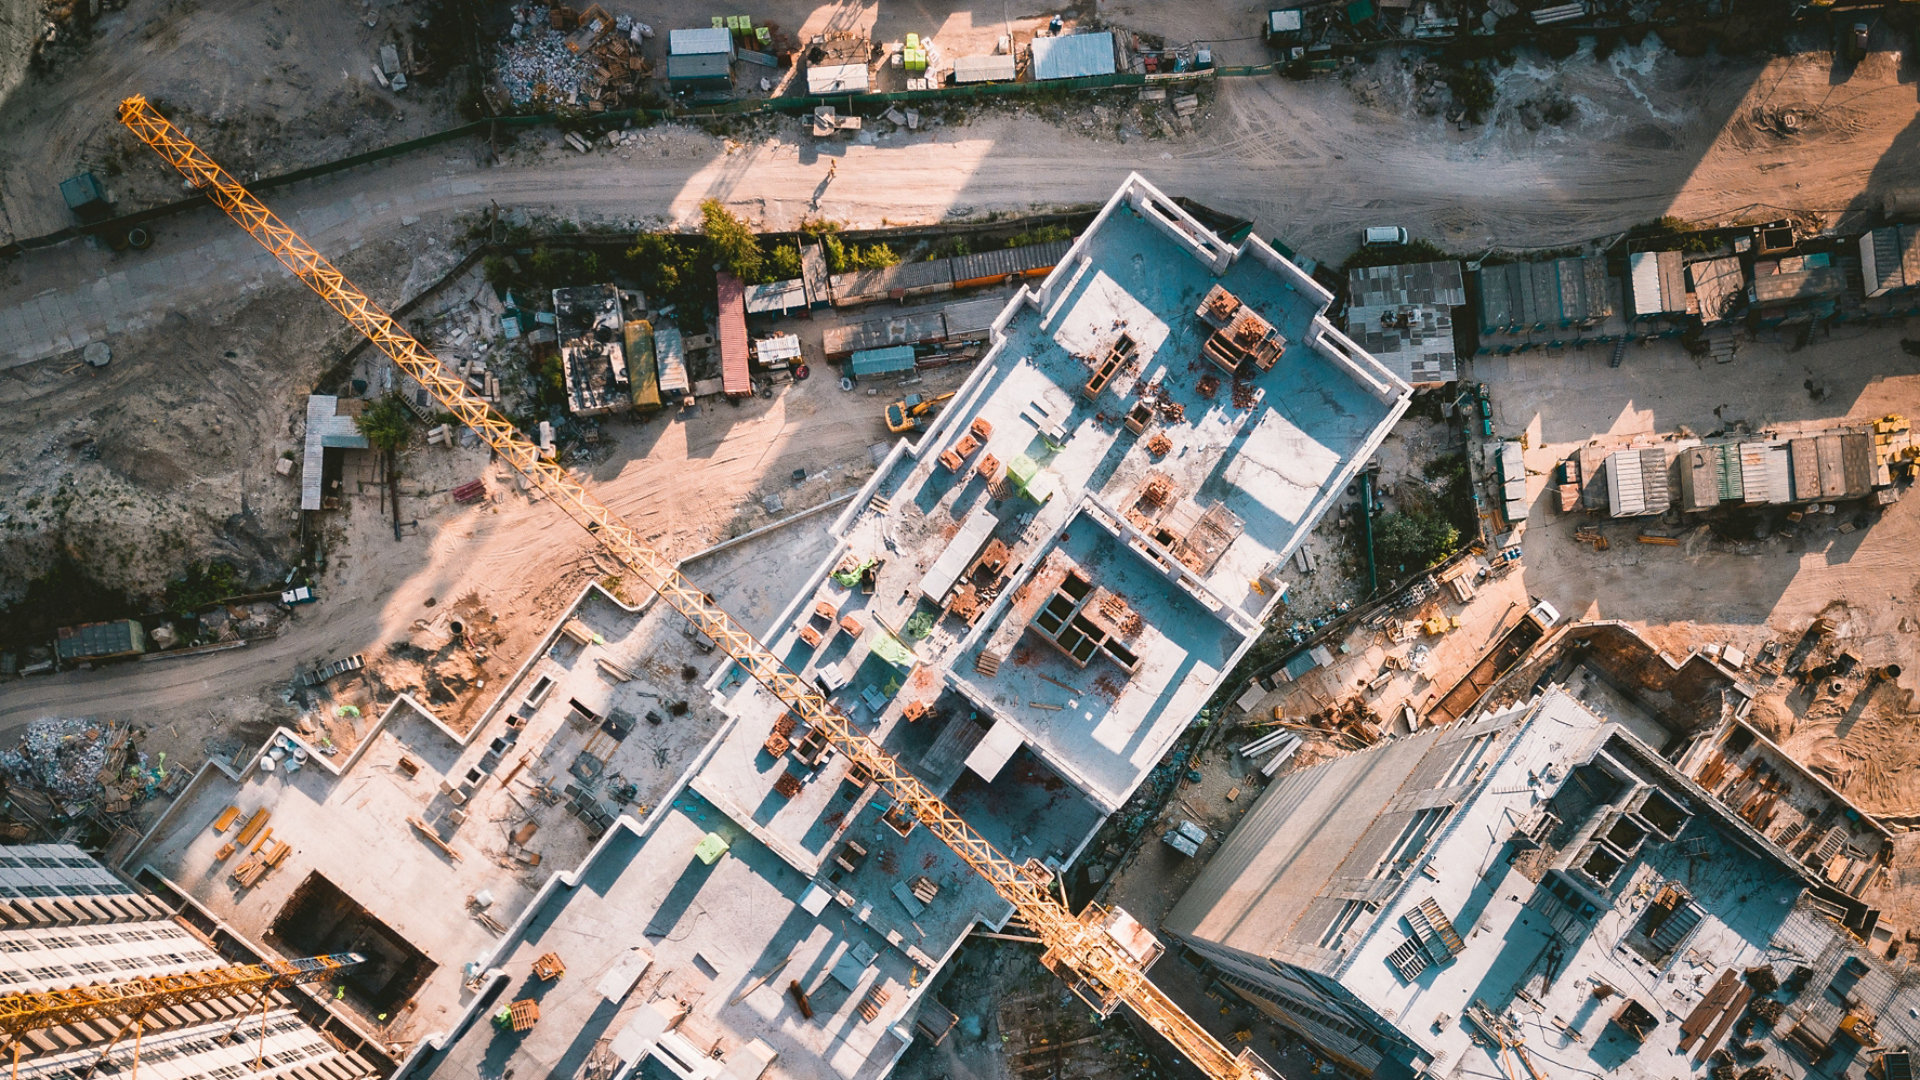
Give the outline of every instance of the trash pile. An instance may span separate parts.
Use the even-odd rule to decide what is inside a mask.
[[[488,88],[497,110],[503,111],[506,103],[515,107],[568,105],[598,112],[637,98],[641,82],[651,71],[641,56],[642,42],[654,35],[651,27],[626,15],[612,16],[596,4],[581,12],[562,6],[515,5],[509,39],[497,47],[496,86]]]
[[[94,810],[110,814],[125,812],[135,803],[162,792],[169,779],[163,755],[150,767],[146,755],[133,748],[134,731],[128,727],[89,719],[45,718],[30,723],[16,748],[0,751],[0,773],[7,781],[9,797],[15,808],[42,820],[77,817]]]

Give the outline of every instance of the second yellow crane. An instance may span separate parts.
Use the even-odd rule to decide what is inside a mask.
[[[453,414],[657,594],[854,765],[862,767],[911,818],[937,836],[1007,901],[1045,946],[1042,961],[1103,1016],[1124,1003],[1209,1076],[1223,1080],[1264,1080],[1274,1074],[1249,1050],[1231,1052],[1148,980],[1139,958],[1108,929],[1110,912],[1092,903],[1077,916],[1050,892],[1054,874],[1035,859],[1017,864],[996,849],[887,752],[861,732],[808,681],[786,665],[564,469],[542,457],[536,445],[443,369],[437,358],[327,260],[140,96],[122,102],[118,119],[150,146]]]

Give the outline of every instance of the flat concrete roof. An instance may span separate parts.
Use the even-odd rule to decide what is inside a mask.
[[[485,1012],[527,996],[541,1001],[542,1021],[524,1036],[501,1032],[482,1017],[422,1063],[428,1071],[450,1075],[573,1075],[604,1038],[624,1054],[660,1045],[685,1064],[728,1070],[717,1075],[753,1077],[759,1068],[730,1068],[750,1060],[755,1039],[771,1052],[781,1075],[872,1077],[887,1072],[909,1040],[903,1019],[928,981],[912,962],[848,909],[831,901],[816,916],[800,906],[810,881],[695,794],[683,793],[643,826],[623,819],[585,864],[555,882],[530,919],[501,942],[500,981]],[[562,958],[568,973],[556,983],[542,983],[530,974],[532,961],[550,951]],[[609,1000],[598,989],[616,968],[630,962],[645,972]],[[710,865],[695,855],[695,847],[711,833],[726,839],[728,850]],[[648,1010],[670,1018],[683,1012],[665,1035],[650,1030]],[[788,986],[798,981],[814,1014],[804,1018]],[[862,1017],[860,1006],[879,999],[873,1021]],[[719,1045],[725,1060],[710,1056]]]
[[[206,766],[125,862],[131,870],[150,867],[254,942],[260,942],[296,888],[313,873],[321,874],[430,958],[440,969],[417,994],[418,1005],[384,1029],[388,1038],[403,1041],[450,1029],[470,1002],[458,968],[493,951],[498,938],[465,909],[468,896],[491,893],[490,917],[507,924],[525,908],[544,879],[585,859],[608,821],[660,805],[724,723],[700,683],[721,661],[698,652],[678,628],[684,621],[660,605],[643,613],[619,604],[589,585],[463,743],[409,698],[397,699],[335,774],[315,749],[297,774],[246,763],[236,777]],[[238,890],[227,878],[242,856],[219,860],[217,850],[233,835],[212,833],[210,822],[227,806],[268,809],[273,837],[293,845],[284,861],[250,889]],[[621,738],[573,714],[572,700],[633,722]],[[598,640],[583,647],[558,630],[574,620]],[[444,854],[408,823],[420,820],[461,857]],[[510,844],[511,833],[531,823],[538,827],[524,844]],[[566,790],[592,775],[589,794],[575,801]],[[535,707],[525,708],[528,695],[543,680],[552,680]],[[458,804],[452,798],[477,770],[480,778]],[[686,700],[686,713],[673,716],[664,703]],[[603,660],[632,678],[623,682],[602,664]],[[508,724],[526,713],[517,735]]]

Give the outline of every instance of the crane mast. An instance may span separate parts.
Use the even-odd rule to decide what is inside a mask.
[[[0,1034],[15,1041],[25,1032],[91,1020],[106,1020],[122,1016],[137,1017],[156,1009],[252,994],[264,994],[301,984],[327,980],[345,968],[362,962],[364,958],[355,952],[289,960],[275,960],[249,965],[229,966],[170,975],[140,976],[120,981],[72,988],[0,994]]]
[[[810,683],[785,664],[558,464],[545,459],[534,444],[457,379],[445,374],[436,356],[139,95],[123,100],[118,118],[376,346],[634,574],[851,763],[864,769],[897,805],[946,844],[1008,902],[1045,946],[1042,961],[1103,1016],[1124,1003],[1211,1077],[1221,1080],[1264,1080],[1274,1074],[1247,1049],[1233,1055],[1149,981],[1142,967],[1101,925],[1107,911],[1091,904],[1077,917],[1048,890],[1054,875],[1035,859],[1019,864],[1002,854],[882,748],[860,731]]]

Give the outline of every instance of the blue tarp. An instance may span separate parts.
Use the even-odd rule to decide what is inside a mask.
[[[915,351],[911,345],[900,345],[882,348],[857,351],[851,355],[849,370],[856,377],[913,371],[915,365],[914,361]]]
[[[1045,80],[1113,74],[1116,70],[1112,32],[1099,32],[1033,39],[1031,47],[1035,80]]]

